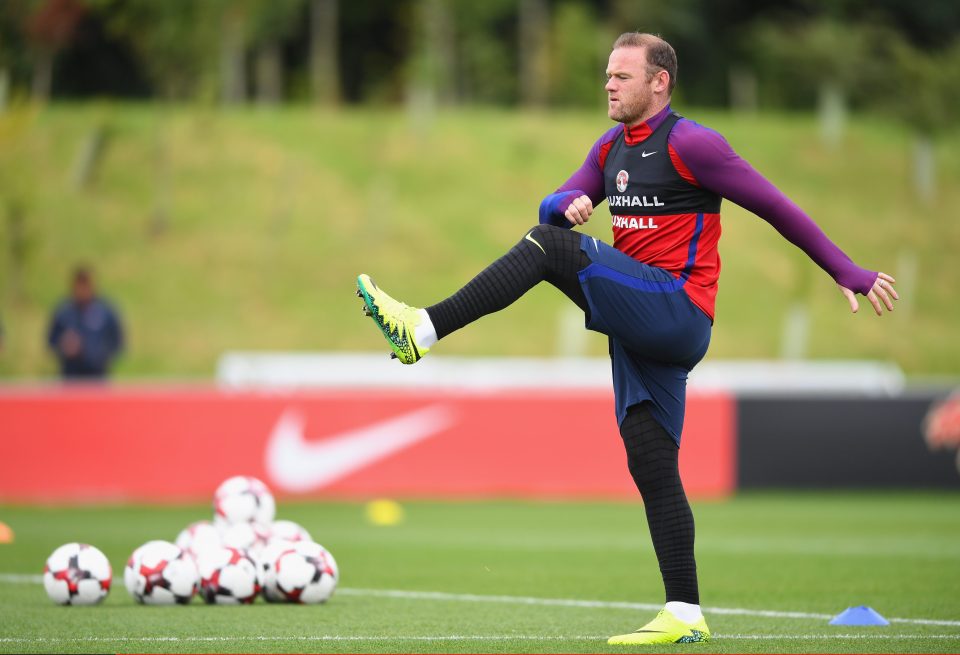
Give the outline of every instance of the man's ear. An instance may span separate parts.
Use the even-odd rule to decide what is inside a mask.
[[[669,73],[665,70],[661,70],[656,73],[655,77],[656,83],[655,90],[658,92],[665,92],[669,89],[670,78]]]

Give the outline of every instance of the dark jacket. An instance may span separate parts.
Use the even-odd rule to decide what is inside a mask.
[[[66,378],[104,377],[113,358],[122,350],[124,338],[119,316],[109,303],[99,298],[95,298],[85,306],[80,306],[72,300],[65,300],[57,308],[53,315],[48,332],[48,343],[58,357],[62,376]],[[60,339],[67,330],[72,330],[78,334],[82,340],[81,349],[77,356],[68,358],[60,350]]]

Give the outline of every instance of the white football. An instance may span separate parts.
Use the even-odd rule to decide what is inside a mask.
[[[273,522],[270,528],[270,541],[277,540],[290,542],[313,541],[313,539],[309,532],[302,526],[295,522],[287,520],[278,520]]]
[[[275,519],[275,500],[266,485],[258,479],[250,476],[235,476],[224,481],[215,492],[214,501],[214,510],[216,518],[230,524],[249,522],[256,522],[267,526]]]
[[[222,547],[215,549],[208,549],[199,556],[197,563],[200,574],[200,594],[208,604],[248,604],[253,602],[260,591],[260,571],[257,564],[246,552],[233,548]]]
[[[237,523],[224,526],[220,533],[220,537],[222,546],[248,551],[252,556],[258,556],[268,543],[271,531],[260,523],[250,523]]]
[[[264,599],[270,602],[287,602],[287,598],[277,589],[276,563],[282,553],[295,552],[295,543],[278,539],[272,539],[257,559],[262,583],[262,592]]]
[[[210,521],[203,520],[192,523],[181,531],[176,539],[175,544],[196,559],[204,550],[218,549],[222,546],[220,533]]]
[[[320,545],[312,542],[301,542],[293,545],[293,549],[288,549],[280,553],[273,565],[274,584],[278,593],[287,601],[304,604],[312,604],[323,603],[331,597],[336,587],[339,577],[338,567],[332,555]]]
[[[198,588],[199,580],[199,573],[194,559],[179,547],[167,541],[156,540],[148,542],[135,550],[128,561],[124,573],[124,579],[127,590],[136,601],[144,604],[165,605],[189,603]]]
[[[68,543],[56,549],[47,559],[43,577],[46,593],[54,602],[63,605],[91,605],[99,603],[108,595],[112,580],[112,571],[108,560],[100,550],[90,545],[77,543]]]

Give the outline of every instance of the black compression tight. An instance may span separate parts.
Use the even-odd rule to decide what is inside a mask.
[[[464,287],[447,299],[426,309],[436,330],[437,338],[441,338],[488,314],[504,309],[541,281],[546,281],[559,289],[583,310],[587,312],[587,302],[579,283],[577,273],[588,265],[591,261],[580,249],[581,235],[568,229],[545,225],[539,225],[529,231],[509,252],[482,271]]]
[[[626,450],[629,470],[643,498],[648,524],[664,583],[667,602],[674,601],[699,604],[699,599],[694,547],[694,519],[681,482],[678,465],[679,449],[671,437],[650,413],[648,403],[643,403],[629,408],[620,430]]]
[[[620,428],[627,454],[629,470],[643,498],[648,524],[664,582],[667,600],[699,604],[694,548],[694,520],[680,480],[678,465],[678,448],[667,432],[652,416],[646,404],[631,406]],[[580,286],[577,273],[589,265],[591,260],[580,250],[581,235],[570,230],[547,225],[539,225],[531,230],[505,255],[486,268],[454,295],[426,309],[440,339],[485,315],[504,309],[541,281],[546,281],[559,289],[584,311],[588,311],[586,298]]]

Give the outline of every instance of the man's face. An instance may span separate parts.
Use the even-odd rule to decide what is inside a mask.
[[[73,282],[71,292],[72,297],[75,302],[82,305],[90,302],[93,298],[95,293],[93,283],[91,280],[80,279]]]
[[[656,77],[650,78],[647,71],[646,47],[625,47],[613,50],[610,55],[606,72],[608,79],[605,89],[608,94],[608,116],[613,120],[630,125],[639,120],[649,108],[653,99],[653,87],[657,82]]]

